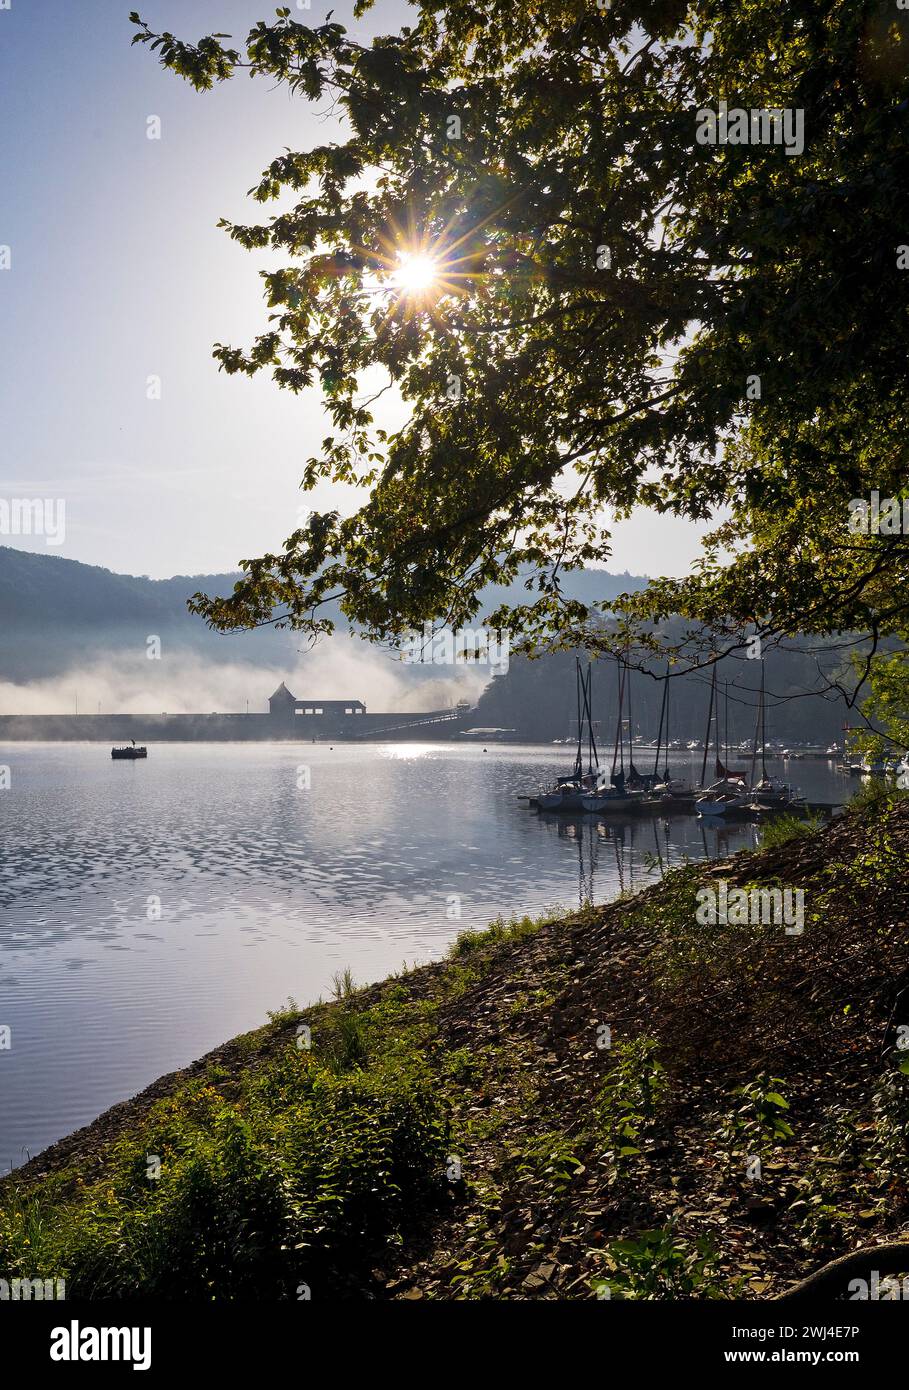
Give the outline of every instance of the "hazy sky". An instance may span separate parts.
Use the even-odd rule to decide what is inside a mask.
[[[327,431],[317,392],[294,398],[264,376],[251,380],[220,375],[210,353],[215,340],[246,346],[266,322],[258,269],[267,262],[231,243],[215,225],[220,215],[253,223],[269,213],[244,195],[283,147],[305,148],[343,133],[318,108],[244,75],[203,96],[160,67],[145,46],[131,47],[128,14],[135,5],[154,30],[168,29],[191,40],[220,29],[242,40],[254,22],[274,15],[273,0],[13,0],[0,13],[0,121],[4,137],[0,211],[0,246],[11,247],[11,268],[0,273],[2,467],[0,498],[64,498],[66,505],[65,541],[50,552],[124,572],[162,576],[232,570],[239,559],[277,548],[295,526],[299,506],[345,505],[340,489],[304,497],[297,489],[302,466]],[[639,573],[680,573],[697,550],[694,527],[642,515],[621,527],[608,568]],[[352,0],[311,0],[314,23],[329,11],[364,37],[399,28],[409,10],[405,0],[380,0],[367,20],[351,21]],[[0,542],[31,550],[49,549],[42,537],[0,535]],[[161,400],[147,400],[147,378],[161,379]],[[148,117],[160,117],[161,140],[147,139]]]

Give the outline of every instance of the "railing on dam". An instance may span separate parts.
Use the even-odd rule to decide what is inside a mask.
[[[350,735],[354,739],[367,739],[382,735],[446,723],[459,722],[464,716],[464,711],[450,709],[446,710],[427,712],[405,718],[396,723],[365,728]]]

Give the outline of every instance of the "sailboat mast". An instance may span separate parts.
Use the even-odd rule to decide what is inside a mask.
[[[654,767],[654,778],[656,779],[659,774],[659,761],[663,738],[664,723],[668,694],[668,663],[667,666],[667,674],[663,679],[663,692],[661,705],[657,744]]]
[[[588,772],[592,772],[595,766],[598,770],[599,764],[598,755],[593,727],[592,710],[592,661],[588,666],[585,694],[585,705],[588,728]]]
[[[710,733],[713,716],[717,677],[715,663],[713,664],[707,724],[704,743],[704,755],[702,763],[701,788],[705,788],[706,770],[710,744]]]
[[[625,669],[623,660],[617,656],[618,705],[612,773],[615,774],[617,764],[621,759],[621,770],[624,774],[624,747],[622,739],[622,730],[624,699]]]
[[[576,693],[577,715],[577,744],[575,764],[575,778],[580,780],[583,770],[582,747],[582,735],[581,688],[582,678],[580,660],[576,657]]]
[[[757,749],[761,717],[761,707],[763,696],[761,693],[756,713],[750,775],[750,781],[752,789],[755,784],[755,776],[757,753]],[[763,664],[762,666],[761,677],[763,686]]]
[[[589,698],[589,686],[591,669],[589,663],[584,682],[584,708],[587,725],[587,770],[589,774],[592,769],[591,732],[591,716]]]
[[[762,658],[761,667],[761,686],[760,705],[761,727],[761,749],[762,779],[766,779],[767,775],[766,758],[766,711],[765,688],[765,674],[763,660]]]
[[[633,672],[629,666],[628,671],[628,721],[629,743],[629,771],[633,772],[634,767],[633,762],[633,739],[634,735],[633,726],[633,709],[632,704]]]

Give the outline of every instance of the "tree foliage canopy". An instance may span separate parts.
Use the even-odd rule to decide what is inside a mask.
[[[906,363],[909,219],[909,17],[888,0],[611,0],[420,0],[412,27],[361,46],[338,23],[301,24],[286,6],[235,49],[219,34],[189,45],[132,17],[161,62],[203,90],[243,69],[346,114],[349,139],[276,157],[252,192],[261,204],[290,196],[292,204],[257,225],[223,224],[240,245],[284,252],[286,266],[264,275],[269,323],[249,348],[218,345],[214,353],[227,373],[269,371],[284,389],[321,388],[332,429],[304,470],[304,488],[328,478],[367,486],[369,500],[352,515],[316,514],[287,540],[285,551],[244,562],[245,576],[229,599],[198,597],[197,611],[222,628],[279,620],[319,632],[325,598],[341,593],[344,612],[385,641],[428,621],[468,622],[484,586],[530,572],[526,604],[487,617],[529,640],[618,640],[559,591],[564,568],[609,558],[607,522],[641,504],[692,518],[722,518],[695,574],[629,599],[618,641],[675,611],[733,637],[748,623],[764,633],[904,633],[907,608],[907,537],[850,532],[848,500],[906,493]],[[729,108],[802,114],[805,145],[698,142],[699,111]],[[407,423],[389,438],[373,421],[374,396],[389,383],[407,402]],[[394,282],[400,256],[418,252],[437,262],[434,283],[410,293]]]

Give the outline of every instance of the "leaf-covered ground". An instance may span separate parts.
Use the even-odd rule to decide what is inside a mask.
[[[771,1297],[839,1253],[909,1233],[909,1055],[909,920],[909,801],[891,797],[760,853],[742,853],[722,864],[686,866],[641,895],[540,925],[524,920],[460,939],[448,960],[359,991],[340,982],[336,1003],[283,1013],[261,1031],[236,1040],[52,1149],[0,1184],[0,1274],[65,1275],[69,1291],[95,1296],[138,1290],[162,1296],[234,1296],[411,1298]],[[699,925],[697,889],[720,883],[804,890],[804,931],[791,935],[780,925]],[[300,1044],[300,1024],[311,1028],[311,1048]],[[160,1160],[156,1177],[146,1173],[149,1153]]]

